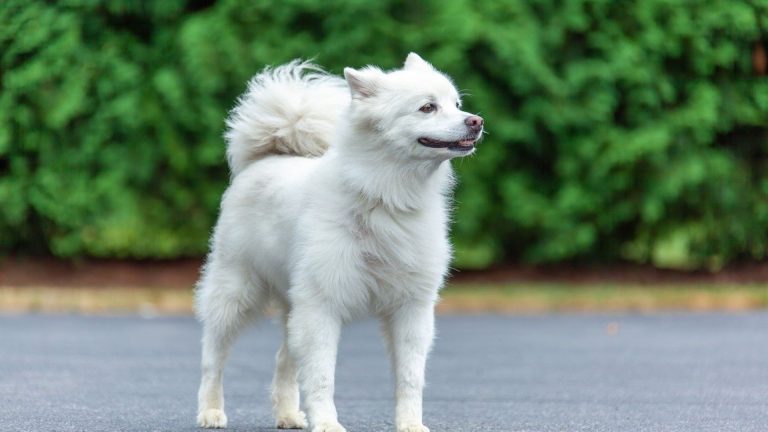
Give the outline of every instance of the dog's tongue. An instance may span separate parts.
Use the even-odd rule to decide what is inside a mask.
[[[473,139],[465,139],[467,140],[462,140],[458,141],[459,146],[468,147],[473,145],[474,141]]]

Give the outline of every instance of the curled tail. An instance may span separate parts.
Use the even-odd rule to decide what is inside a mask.
[[[310,62],[296,60],[273,69],[267,68],[255,76],[249,81],[247,90],[238,100],[226,121],[227,158],[233,177],[242,171],[253,161],[268,154],[290,154],[302,156],[320,156],[326,151],[335,132],[339,115],[347,108],[350,98],[345,80],[327,74]]]

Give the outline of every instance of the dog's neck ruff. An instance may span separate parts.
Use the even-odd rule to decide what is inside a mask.
[[[347,148],[334,151],[334,162],[345,166],[340,172],[345,173],[340,179],[344,187],[355,193],[365,201],[370,207],[383,206],[388,210],[394,212],[415,212],[429,206],[433,206],[437,200],[442,206],[454,183],[452,168],[448,160],[412,160],[395,158],[382,151],[372,153],[370,149],[363,151],[351,151]]]

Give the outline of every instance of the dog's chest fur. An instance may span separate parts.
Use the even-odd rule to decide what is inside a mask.
[[[351,228],[355,239],[355,247],[359,250],[360,262],[363,269],[375,282],[369,289],[372,297],[379,302],[389,303],[401,301],[414,297],[433,296],[440,285],[448,264],[450,252],[446,238],[446,226],[442,208],[407,212],[392,211],[380,205],[356,212]]]

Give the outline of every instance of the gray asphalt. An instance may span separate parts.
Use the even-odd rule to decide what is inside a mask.
[[[428,369],[428,387],[425,397],[425,423],[434,431],[768,431],[768,312],[741,315],[697,314],[651,315],[561,315],[526,317],[446,317],[438,319],[438,337]],[[0,318],[0,431],[194,431],[200,328],[192,318],[120,318],[32,315]],[[386,356],[374,322],[361,322],[346,327],[339,356],[336,399],[341,421],[351,431],[394,431],[392,386]],[[263,322],[244,334],[235,347],[224,378],[230,431],[273,431],[269,408],[268,389],[280,334],[274,322]]]

